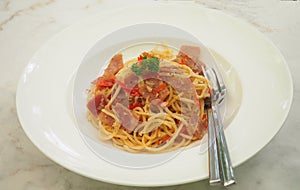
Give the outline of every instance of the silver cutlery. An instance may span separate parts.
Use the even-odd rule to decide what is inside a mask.
[[[202,67],[203,72],[205,77],[210,81],[211,85],[211,109],[208,110],[208,120],[209,124],[208,128],[209,146],[209,169],[210,183],[212,184],[217,183],[222,181],[224,186],[228,186],[235,183],[235,178],[231,161],[224,132],[223,126],[220,113],[219,106],[223,101],[226,95],[226,88],[221,75],[219,72],[217,67],[213,68],[206,68]]]
[[[211,108],[209,108],[207,112],[208,118],[208,131],[209,155],[209,183],[212,184],[218,183],[221,182],[220,172],[219,163],[218,152],[216,140],[216,135],[214,123],[213,115]]]

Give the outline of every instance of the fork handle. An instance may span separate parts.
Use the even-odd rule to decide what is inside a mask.
[[[219,164],[218,151],[216,139],[216,135],[214,119],[213,116],[212,111],[210,108],[207,112],[208,118],[208,135],[209,161],[209,183],[212,184],[218,183],[221,181]]]
[[[212,109],[215,127],[217,143],[219,159],[219,165],[221,173],[221,176],[224,186],[228,186],[235,183],[235,178],[231,161],[226,141],[225,137],[224,130],[218,105],[215,103],[212,104]]]

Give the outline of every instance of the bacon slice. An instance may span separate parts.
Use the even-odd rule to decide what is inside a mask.
[[[105,112],[100,112],[99,117],[99,119],[102,123],[104,125],[112,126],[115,120],[110,116],[104,113]]]
[[[183,45],[182,47],[181,45],[180,51],[178,55],[179,56],[186,55],[190,58],[191,58],[194,63],[196,63],[198,61],[200,54],[200,48],[196,46],[189,46]]]
[[[137,120],[129,109],[123,105],[119,103],[116,103],[112,108],[112,109],[119,121],[121,125],[125,128],[130,132],[131,132],[135,129],[138,124],[138,120]]]
[[[199,121],[199,117],[197,112],[195,110],[194,112],[186,113],[184,114],[190,114],[187,116],[190,116],[188,122],[189,125],[186,128],[189,135],[193,135],[194,133],[197,129],[197,128]]]
[[[103,108],[107,105],[108,101],[106,97],[102,94],[96,94],[98,95],[94,95],[96,96],[94,97],[87,103],[87,107],[91,113],[95,116],[99,116],[98,115]]]
[[[160,76],[161,79],[165,82],[170,84],[178,93],[182,92],[191,91],[191,93],[193,89],[192,82],[189,78],[185,78],[179,79],[177,77],[171,76]]]
[[[116,54],[110,61],[110,62],[107,67],[104,71],[103,77],[106,79],[109,78],[107,79],[113,78],[118,71],[124,67],[123,58],[122,54]]]
[[[159,113],[160,111],[161,110],[165,108],[166,108],[167,103],[158,98],[156,99],[155,99],[150,102],[149,109],[152,113]]]
[[[160,68],[160,72],[165,73],[170,73],[179,74],[183,74],[184,72],[183,70],[175,66],[170,65],[172,66],[167,65],[169,66],[161,66]]]
[[[139,78],[133,73],[131,73],[127,75],[124,79],[124,84],[129,88],[131,88],[138,84],[138,82]]]
[[[183,45],[182,47],[181,45],[180,51],[176,57],[176,61],[178,62],[182,62],[180,63],[185,64],[191,68],[194,72],[198,73],[202,73],[202,71],[201,66],[204,65],[199,59],[200,55],[200,48],[196,46],[189,46]]]

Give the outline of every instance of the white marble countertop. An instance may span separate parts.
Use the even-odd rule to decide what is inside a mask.
[[[55,34],[77,21],[88,16],[104,10],[129,3],[141,3],[142,1],[132,0],[128,1],[116,0],[29,0],[25,1],[13,0],[0,0],[0,132],[0,189],[21,189],[28,190],[43,189],[52,190],[69,189],[73,190],[90,189],[151,189],[149,188],[120,186],[93,180],[74,173],[55,163],[40,152],[31,142],[25,134],[17,118],[15,102],[16,87],[22,71],[35,51]],[[238,17],[252,25],[271,39],[281,51],[288,63],[294,82],[294,98],[290,113],[281,130],[265,148],[249,160],[235,169],[239,183],[229,189],[299,189],[300,169],[300,152],[299,139],[300,129],[299,108],[300,96],[299,91],[300,73],[300,52],[300,1],[282,0],[208,0],[198,0],[195,2],[207,7],[220,10],[231,15]],[[224,189],[220,186],[210,187],[207,180],[177,186],[158,188],[156,189]]]

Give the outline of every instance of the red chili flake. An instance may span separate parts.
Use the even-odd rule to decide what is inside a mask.
[[[140,103],[135,103],[131,105],[130,104],[129,109],[132,110],[137,107],[141,107],[143,105]]]
[[[138,58],[138,61],[142,61],[143,60],[143,56],[141,54]]]
[[[131,96],[141,96],[141,92],[140,94],[138,86],[134,86],[136,87],[133,87],[130,93]]]

